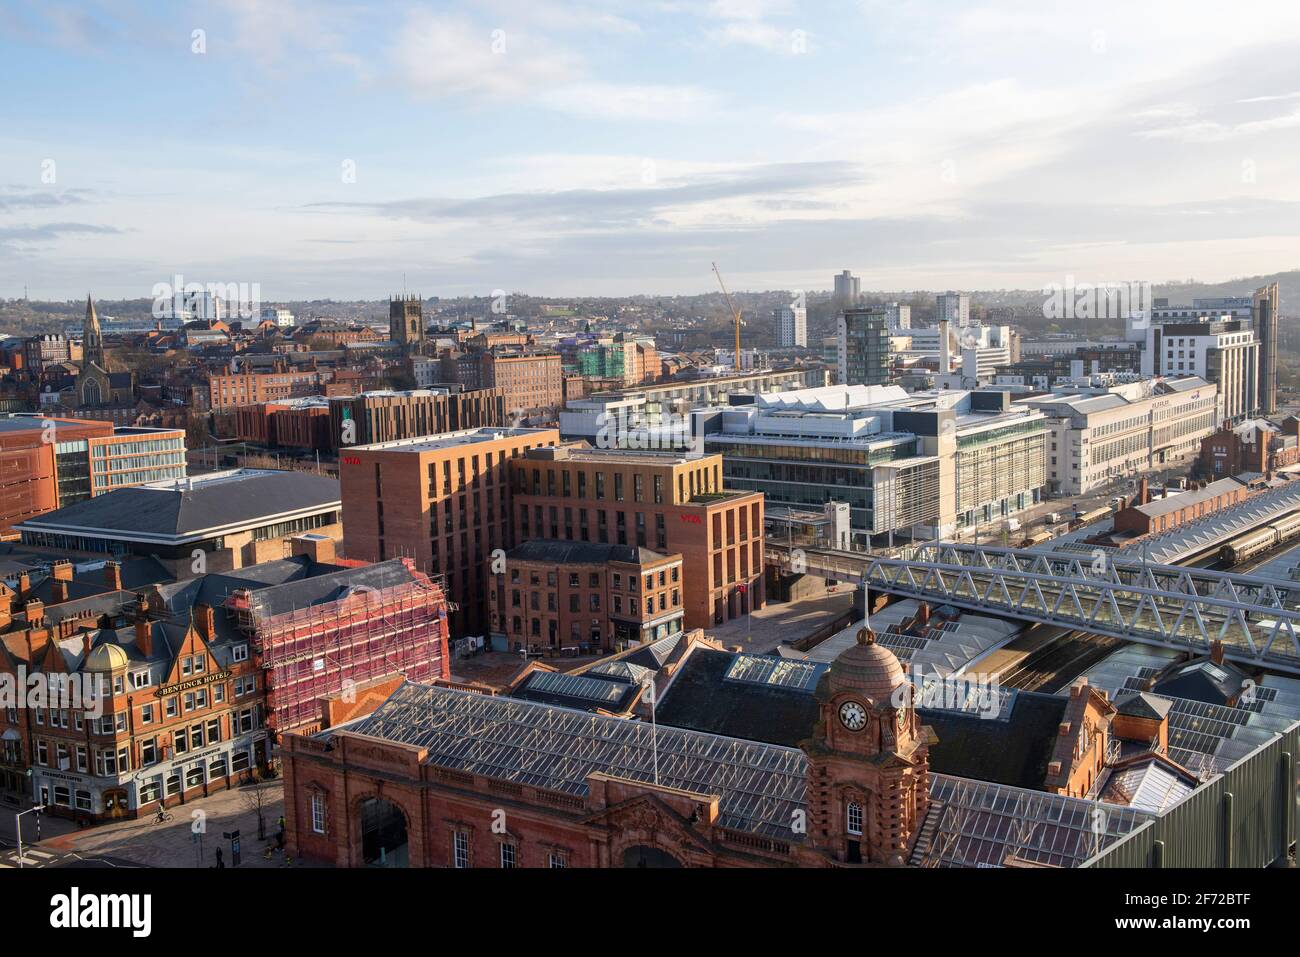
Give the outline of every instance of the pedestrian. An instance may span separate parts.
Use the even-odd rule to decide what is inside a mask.
[[[285,819],[282,814],[278,819],[278,831],[277,840],[279,848],[283,848],[285,844]]]
[[[224,869],[225,865],[224,864],[223,853],[222,849],[219,847],[215,849],[216,867],[218,869]]]

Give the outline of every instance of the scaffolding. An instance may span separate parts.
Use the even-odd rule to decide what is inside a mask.
[[[449,678],[447,608],[442,588],[419,572],[412,571],[413,580],[378,588],[363,585],[350,588],[334,600],[271,615],[262,615],[246,594],[232,593],[227,603],[250,638],[266,677],[267,724],[276,734],[319,724],[321,697],[340,694],[374,679],[399,674],[414,682]]]

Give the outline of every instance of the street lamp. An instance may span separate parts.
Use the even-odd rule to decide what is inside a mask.
[[[17,849],[18,863],[20,870],[24,865],[24,858],[22,844],[21,817],[26,813],[37,812],[37,839],[39,842],[39,812],[44,809],[45,805],[36,805],[26,810],[15,813],[15,821],[17,837]]]

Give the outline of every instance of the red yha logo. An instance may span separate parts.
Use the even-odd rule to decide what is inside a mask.
[[[694,515],[682,514],[681,517],[684,522],[696,524],[702,524],[700,516]]]
[[[347,465],[359,465],[360,461],[359,457],[343,457],[343,463]]]

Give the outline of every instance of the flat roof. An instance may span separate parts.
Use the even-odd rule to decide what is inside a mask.
[[[555,432],[555,429],[543,428],[483,427],[472,429],[416,437],[358,446],[347,447],[351,451],[397,451],[418,453],[489,442],[506,438]]]

